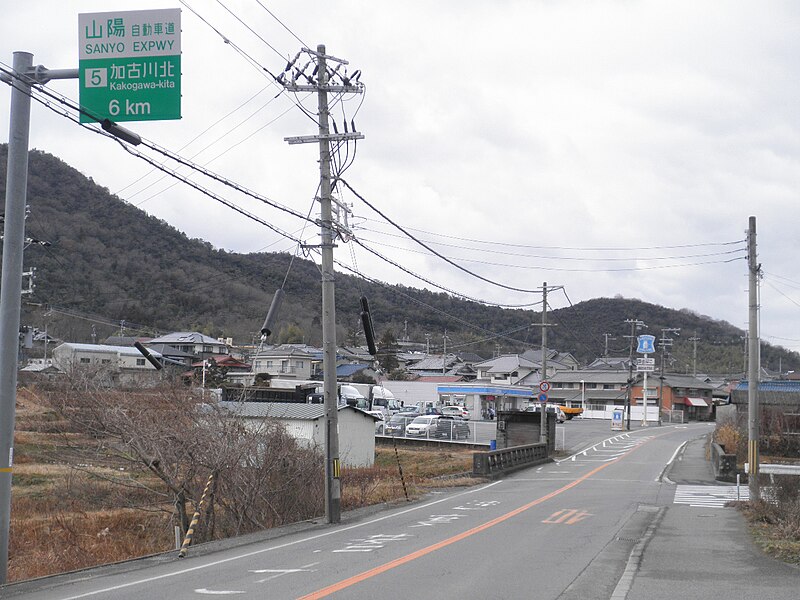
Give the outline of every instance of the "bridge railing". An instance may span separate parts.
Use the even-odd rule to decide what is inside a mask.
[[[484,452],[474,452],[473,457],[473,476],[495,477],[519,469],[546,462],[550,460],[547,454],[547,447],[545,443],[537,443],[528,445],[517,446]]]

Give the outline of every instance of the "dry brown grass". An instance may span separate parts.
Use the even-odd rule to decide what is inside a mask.
[[[74,461],[75,446],[80,446],[81,436],[57,431],[61,425],[33,390],[21,390],[18,396],[18,416],[15,437],[15,468],[12,486],[12,514],[8,581],[17,581],[104,564],[170,550],[174,547],[172,507],[160,496],[139,487],[123,487],[109,480],[132,476],[102,455],[93,455],[91,466],[77,469],[66,463]],[[393,501],[418,498],[430,488],[474,484],[469,478],[441,478],[471,471],[472,451],[456,449],[406,449],[378,448],[374,467],[361,469],[344,469],[342,475],[342,510]],[[404,490],[397,461],[398,456],[403,470]],[[86,448],[94,446],[87,438]],[[158,481],[152,481],[153,487],[158,489]]]

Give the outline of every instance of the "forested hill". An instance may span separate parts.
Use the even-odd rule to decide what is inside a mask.
[[[29,171],[27,236],[50,243],[50,247],[32,243],[25,251],[25,268],[36,267],[36,293],[24,298],[23,324],[47,330],[54,336],[72,341],[100,340],[119,331],[121,321],[127,334],[144,335],[180,330],[200,331],[214,337],[232,337],[238,344],[250,344],[261,325],[272,296],[284,280],[291,256],[283,253],[238,254],[216,249],[203,240],[189,238],[172,226],[123,201],[55,157],[32,150]],[[369,299],[377,338],[392,332],[399,337],[407,320],[409,340],[424,342],[426,333],[431,334],[431,352],[441,352],[442,335],[447,329],[449,349],[474,352],[488,358],[498,349],[504,353],[523,351],[540,344],[540,328],[524,326],[540,322],[540,315],[532,311],[500,309],[425,290],[362,281],[340,272],[336,278],[337,338],[342,344],[361,344],[359,295],[363,292]],[[692,347],[687,338],[698,334],[698,370],[710,372],[742,372],[743,332],[731,325],[686,311],[674,310],[636,300],[600,298],[551,312],[548,320],[558,324],[548,332],[548,345],[587,361],[604,353],[604,332],[617,338],[609,341],[610,354],[628,355],[626,318],[639,318],[649,325],[648,333],[658,334],[663,327],[680,327],[683,333],[674,340],[675,369],[686,370],[691,363]],[[302,341],[321,344],[319,269],[310,261],[296,258],[285,286],[286,298],[275,328],[274,341]],[[762,362],[771,368],[799,369],[800,355],[767,346],[762,351]],[[0,187],[4,196],[7,145],[0,145]],[[512,335],[493,338],[491,333],[515,331]]]

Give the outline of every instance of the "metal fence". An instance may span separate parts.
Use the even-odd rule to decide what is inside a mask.
[[[409,433],[405,430],[414,418],[394,416],[387,421],[379,422],[376,428],[376,436],[381,437],[392,437],[414,439],[442,440],[462,443],[490,445],[491,441],[497,439],[497,422],[493,420],[471,420],[435,419],[432,426],[418,435]]]

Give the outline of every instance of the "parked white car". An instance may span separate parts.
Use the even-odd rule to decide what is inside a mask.
[[[410,423],[406,427],[406,436],[413,437],[432,437],[436,430],[439,415],[422,415],[417,417]]]
[[[465,420],[470,420],[470,413],[465,407],[456,405],[451,406],[444,406],[440,409],[443,415],[460,417]]]
[[[385,422],[386,414],[381,410],[368,410],[367,413],[379,419],[375,423],[375,433],[383,433]]]

